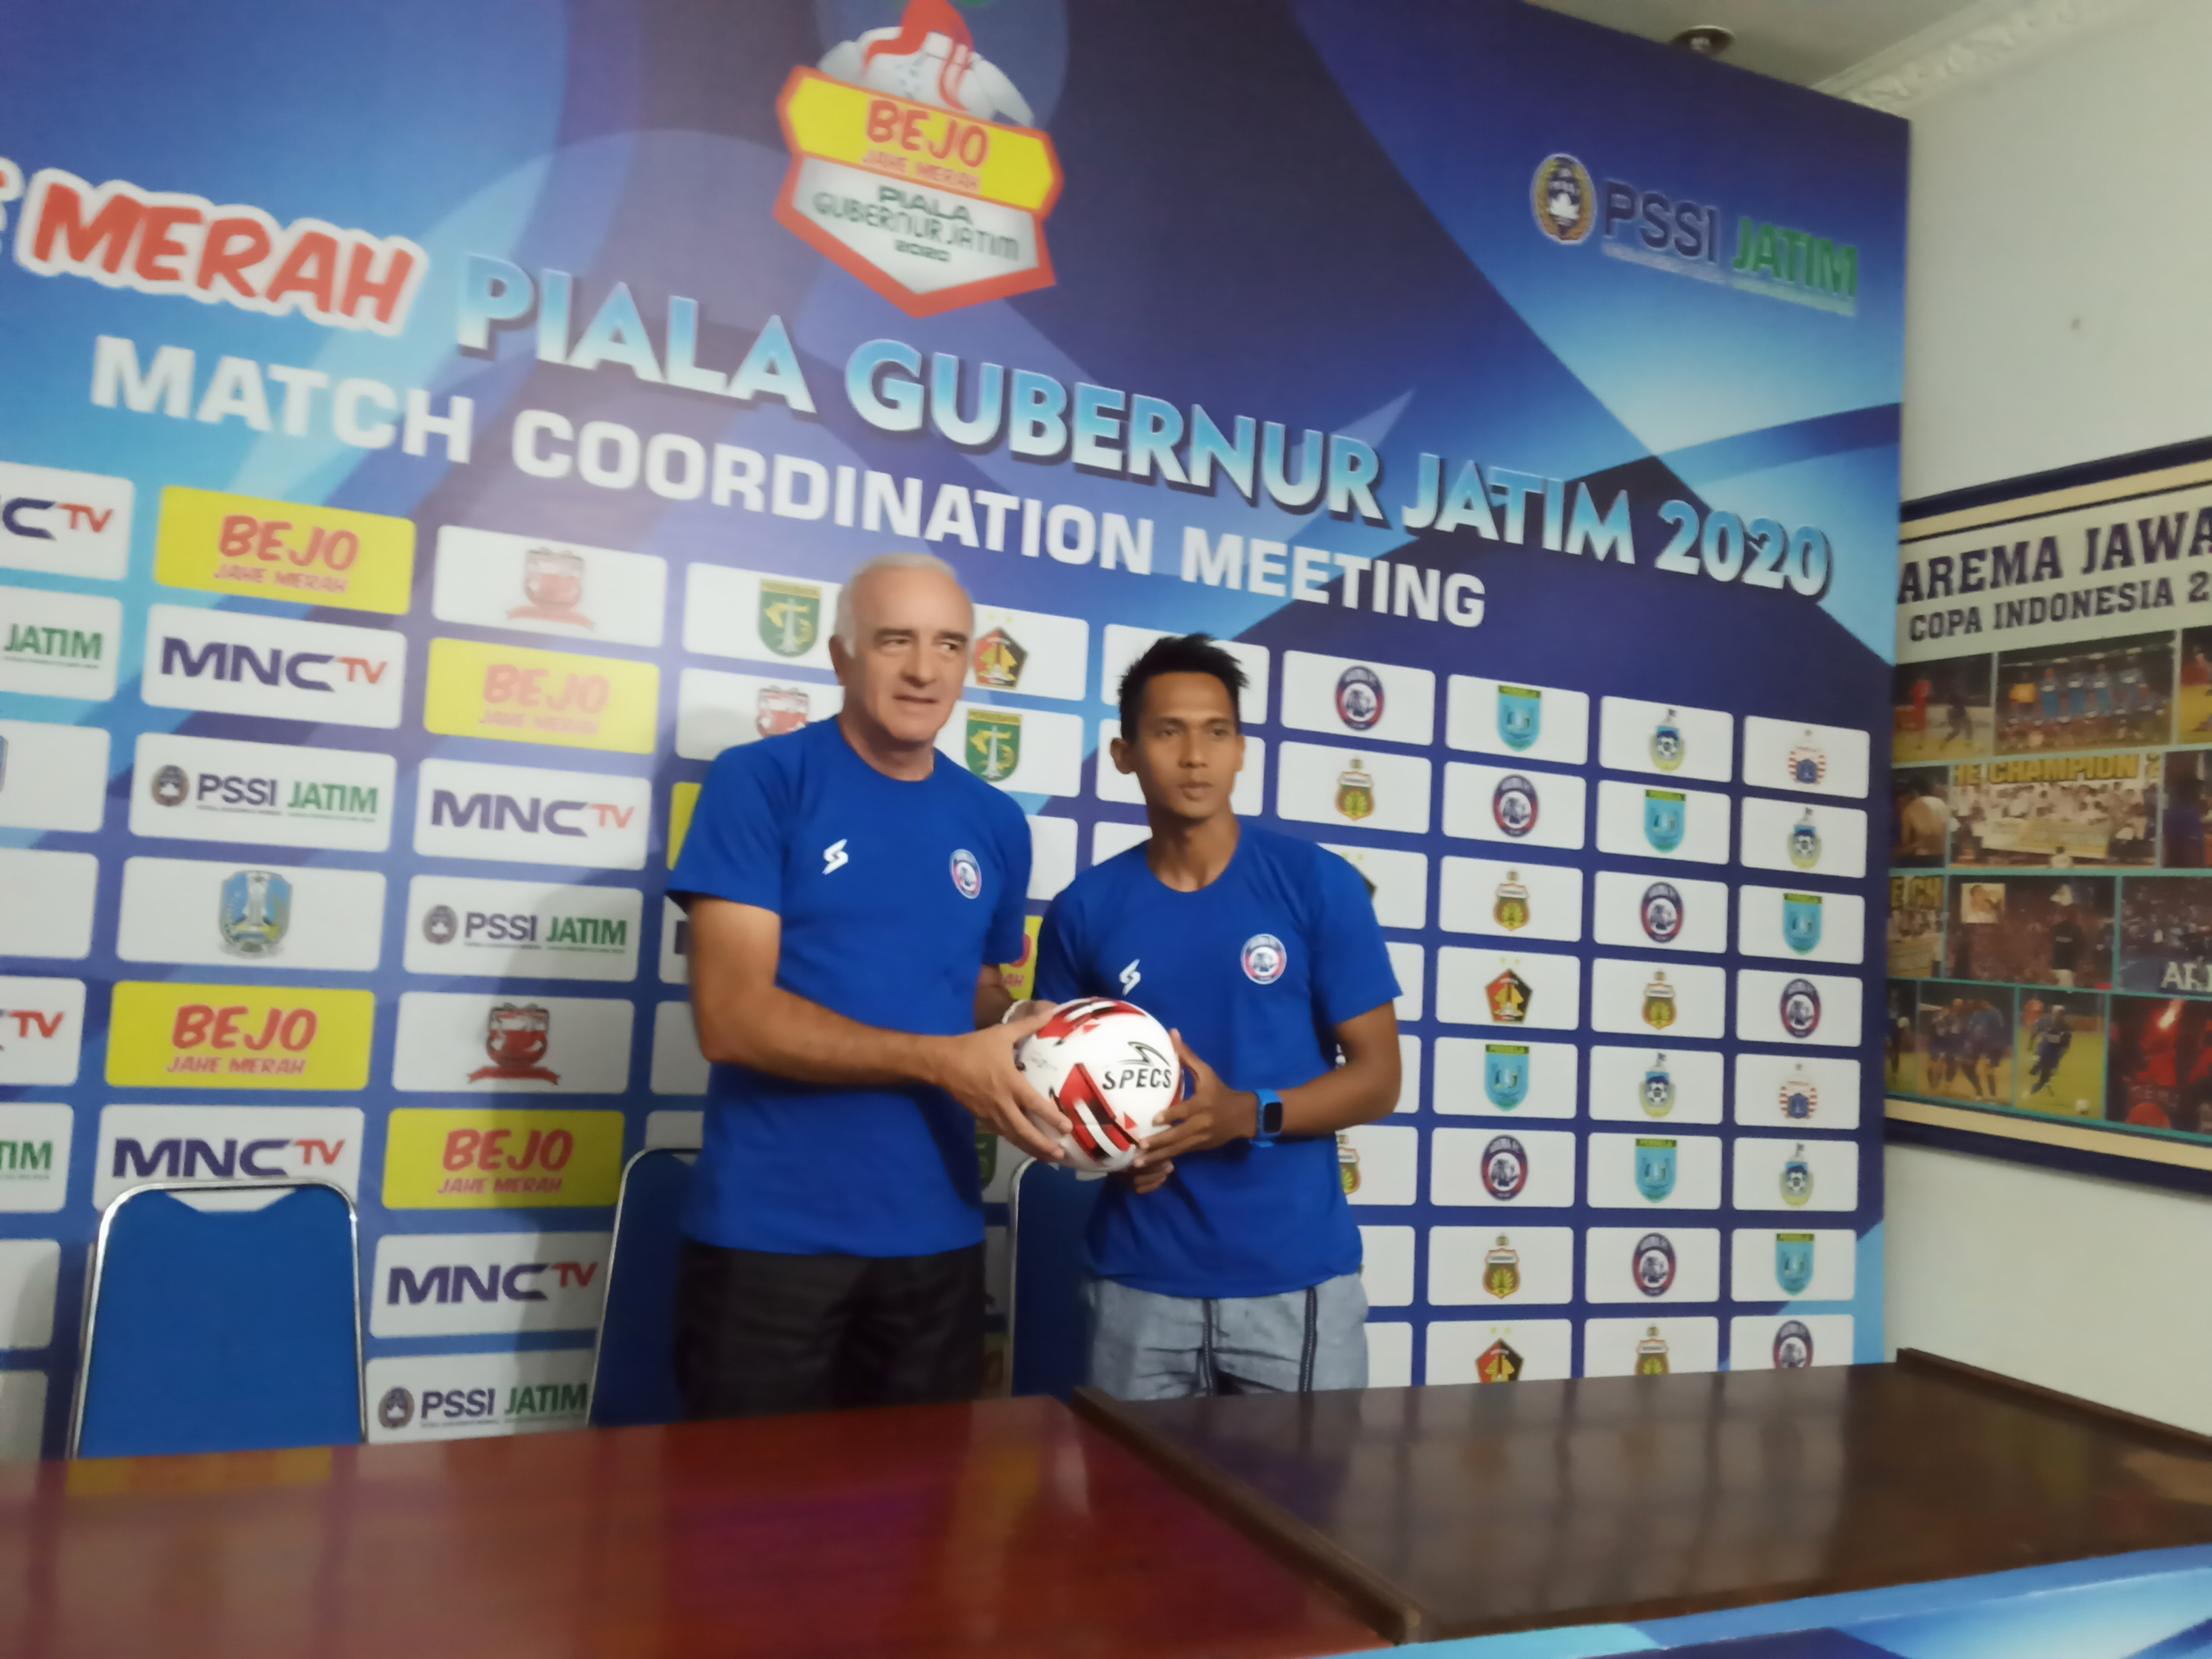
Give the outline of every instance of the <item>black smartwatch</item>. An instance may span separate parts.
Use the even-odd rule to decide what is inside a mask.
[[[1284,1107],[1279,1094],[1272,1090],[1263,1088],[1255,1091],[1257,1101],[1255,1131],[1251,1138],[1255,1146],[1271,1146],[1283,1129]]]

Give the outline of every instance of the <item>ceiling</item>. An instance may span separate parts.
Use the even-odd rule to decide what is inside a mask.
[[[1736,36],[1724,59],[1731,64],[1802,85],[1818,85],[1926,33],[1932,45],[1991,9],[1987,0],[1529,0],[1532,3],[1662,42],[1695,25],[1718,25]]]

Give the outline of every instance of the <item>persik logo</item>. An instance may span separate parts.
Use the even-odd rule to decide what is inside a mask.
[[[925,316],[1054,285],[1054,277],[1042,227],[1060,191],[1061,173],[1050,139],[1031,127],[1031,107],[1007,75],[976,49],[969,21],[950,0],[908,0],[897,27],[867,31],[830,49],[817,68],[794,69],[777,106],[793,161],[775,210],[778,222],[910,315]]]

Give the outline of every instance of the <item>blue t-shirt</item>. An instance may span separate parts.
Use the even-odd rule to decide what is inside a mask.
[[[781,919],[778,987],[852,1019],[880,1029],[945,1036],[971,1030],[979,969],[1020,956],[1032,846],[1023,811],[1012,799],[940,755],[928,780],[902,782],[871,769],[830,721],[724,751],[708,772],[670,888],[675,897],[714,896],[776,912]],[[983,1239],[975,1118],[941,1091],[919,1085],[900,1090],[858,1090],[796,1082],[734,1066],[713,1066],[702,1151],[682,1224],[688,1235],[712,1245],[787,1255],[924,1255],[971,1246]]]
[[[1245,824],[1229,867],[1210,885],[1190,894],[1169,889],[1150,872],[1142,844],[1084,872],[1048,908],[1041,935],[1036,995],[1055,1002],[1088,994],[1122,998],[1153,1013],[1235,1090],[1291,1090],[1328,1072],[1335,1062],[1334,1028],[1397,997],[1398,988],[1364,882],[1346,860],[1324,848]],[[1253,1297],[1297,1291],[1359,1269],[1362,1247],[1343,1194],[1334,1136],[1283,1139],[1264,1148],[1247,1140],[1176,1159],[1176,1172],[1162,1188],[1139,1197],[1121,1181],[1109,1183],[1094,1212],[1088,1243],[1092,1272],[1137,1289],[1185,1297]]]

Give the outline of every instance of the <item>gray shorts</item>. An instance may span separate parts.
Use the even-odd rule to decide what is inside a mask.
[[[1357,1273],[1329,1279],[1310,1289],[1265,1297],[1198,1299],[1157,1294],[1098,1278],[1090,1280],[1086,1291],[1091,1316],[1090,1373],[1091,1384],[1119,1400],[1153,1400],[1227,1394],[1364,1388],[1369,1373],[1364,1325],[1369,1306]]]

